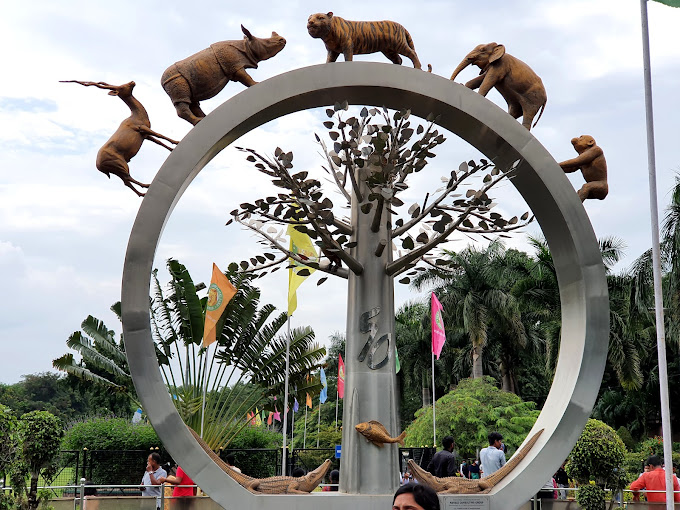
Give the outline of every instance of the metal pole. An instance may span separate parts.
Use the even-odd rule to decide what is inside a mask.
[[[434,367],[434,353],[432,353],[432,394],[433,416],[433,447],[437,448],[436,447],[436,412],[435,405],[436,401],[435,396],[435,383],[434,378],[435,374]]]
[[[336,387],[336,397],[335,416],[335,430],[337,431],[338,412],[339,394]]]
[[[673,510],[674,504],[672,462],[672,444],[670,418],[664,322],[659,231],[654,135],[650,53],[647,8],[647,0],[641,0],[641,16],[643,51],[645,96],[649,182],[650,217],[651,223],[654,291],[655,303],[655,318],[656,326],[661,409],[666,491],[666,506],[667,510]]]
[[[303,449],[306,449],[306,442],[307,422],[307,417],[308,407],[306,403],[305,404],[305,422],[304,426],[303,445]]]
[[[85,478],[81,478],[80,481],[80,506],[80,510],[84,510],[84,487],[86,480]]]
[[[204,432],[205,405],[206,401],[207,383],[207,365],[208,353],[210,346],[208,345],[205,350],[204,355],[204,366],[203,373],[204,383],[203,388],[202,403],[201,424],[200,437],[203,438]]]
[[[161,488],[160,507],[158,507],[162,510],[166,509],[165,508],[165,482],[164,482],[162,483],[161,484]]]
[[[321,402],[319,403],[318,416],[317,436],[317,438],[316,447],[319,448],[319,438],[320,428],[321,408]]]
[[[287,422],[288,408],[289,390],[288,386],[289,384],[290,354],[290,315],[288,315],[287,324],[286,349],[286,359],[285,378],[284,401],[283,433],[282,458],[282,473],[284,476],[286,472],[287,436]]]
[[[294,409],[292,414],[291,421],[291,438],[290,442],[291,446],[291,450],[292,450],[294,441],[294,433],[295,415],[295,411]]]

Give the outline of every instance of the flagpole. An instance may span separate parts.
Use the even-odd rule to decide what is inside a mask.
[[[291,417],[292,422],[291,427],[291,441],[290,439],[291,450],[292,450],[294,443],[294,433],[295,413],[295,409],[293,409],[292,418]]]
[[[290,315],[288,315],[287,324],[286,349],[285,385],[284,396],[284,407],[283,430],[282,462],[282,475],[286,476],[287,438],[287,418],[288,410],[289,388],[290,352]]]
[[[435,356],[432,352],[432,394],[433,416],[433,447],[436,447],[436,416],[435,401],[436,403],[435,394],[435,374],[434,370],[435,364],[434,365]]]
[[[317,436],[317,442],[316,446],[318,450],[319,447],[319,438],[320,428],[321,408],[321,401],[319,405],[318,416]]]
[[[208,357],[209,345],[205,348],[204,359],[204,368],[203,373],[204,381],[202,399],[201,427],[200,432],[200,437],[203,438],[204,432],[204,426],[205,410],[207,387],[207,361]]]
[[[337,388],[337,382],[336,385],[336,399],[335,418],[335,430],[337,431],[338,412],[339,392]]]
[[[672,445],[669,404],[667,365],[665,339],[660,247],[655,154],[650,52],[647,7],[647,0],[641,0],[641,16],[643,51],[645,99],[646,115],[649,186],[650,215],[652,239],[653,274],[655,307],[655,317],[657,337],[657,354],[658,358],[663,444],[665,467],[666,505],[667,510],[673,510],[674,504],[672,462]]]
[[[305,423],[304,427],[303,444],[303,449],[306,449],[306,442],[307,422],[307,417],[308,407],[305,402]]]

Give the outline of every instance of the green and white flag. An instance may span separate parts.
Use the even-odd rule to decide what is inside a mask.
[[[658,2],[666,5],[672,7],[680,8],[680,0],[654,0]]]

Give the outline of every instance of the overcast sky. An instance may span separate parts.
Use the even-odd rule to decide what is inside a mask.
[[[505,44],[507,52],[527,62],[542,78],[549,96],[546,111],[533,133],[558,161],[575,156],[569,139],[582,134],[593,135],[607,156],[611,192],[605,201],[590,201],[585,205],[597,236],[618,236],[628,245],[622,270],[650,245],[640,16],[638,0],[504,1],[281,2],[155,1],[63,1],[6,2],[0,22],[3,69],[0,84],[0,320],[0,383],[14,383],[24,374],[51,370],[51,360],[67,351],[65,340],[90,313],[120,332],[120,325],[108,306],[119,299],[121,275],[128,236],[141,201],[115,177],[109,180],[95,168],[96,152],[130,112],[120,100],[96,88],[58,82],[71,79],[137,84],[134,94],[147,108],[154,130],[180,140],[192,126],[178,118],[159,81],[167,66],[220,40],[241,39],[240,23],[258,37],[276,31],[288,40],[285,50],[249,73],[257,82],[293,69],[326,61],[323,43],[308,36],[305,25],[309,13],[330,11],[349,20],[393,19],[408,28],[421,61],[433,64],[434,72],[448,78],[465,54],[478,44],[494,41]],[[241,153],[229,147],[205,168],[185,193],[168,224],[157,252],[156,267],[164,268],[167,257],[175,257],[188,266],[195,281],[209,281],[212,261],[221,266],[259,253],[255,238],[236,227],[224,227],[229,211],[240,203],[269,193],[268,182],[251,168]],[[664,207],[680,161],[677,114],[680,110],[680,48],[677,43],[680,10],[649,2],[660,204]],[[318,172],[321,161],[312,134],[322,131],[323,112],[309,111],[284,118],[252,132],[238,143],[271,154],[276,146],[294,151],[296,168]],[[318,272],[298,292],[299,308],[292,325],[311,325],[323,343],[333,331],[345,330],[346,281],[332,279],[317,288]],[[414,187],[412,200],[439,186],[439,177],[477,154],[462,143],[450,139],[449,147]],[[147,142],[130,165],[133,178],[149,183],[168,154],[164,148]],[[261,280],[263,300],[285,310],[287,285],[285,271]],[[232,82],[215,98],[202,104],[206,113],[243,90],[242,84]],[[416,295],[397,285],[397,305]],[[478,74],[470,67],[458,77],[463,83]],[[487,98],[505,109],[504,100],[493,90]],[[518,233],[509,244],[522,247],[526,235]],[[381,54],[355,58],[387,62]],[[576,189],[583,183],[579,174],[569,177]],[[514,195],[510,184],[499,193],[506,198]],[[535,224],[526,233],[541,233]],[[452,246],[464,247],[469,239]]]

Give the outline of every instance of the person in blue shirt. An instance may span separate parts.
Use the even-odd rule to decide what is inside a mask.
[[[488,447],[481,450],[480,455],[482,474],[483,478],[489,476],[505,465],[506,460],[502,442],[503,436],[497,432],[493,432],[488,435],[489,445]]]

